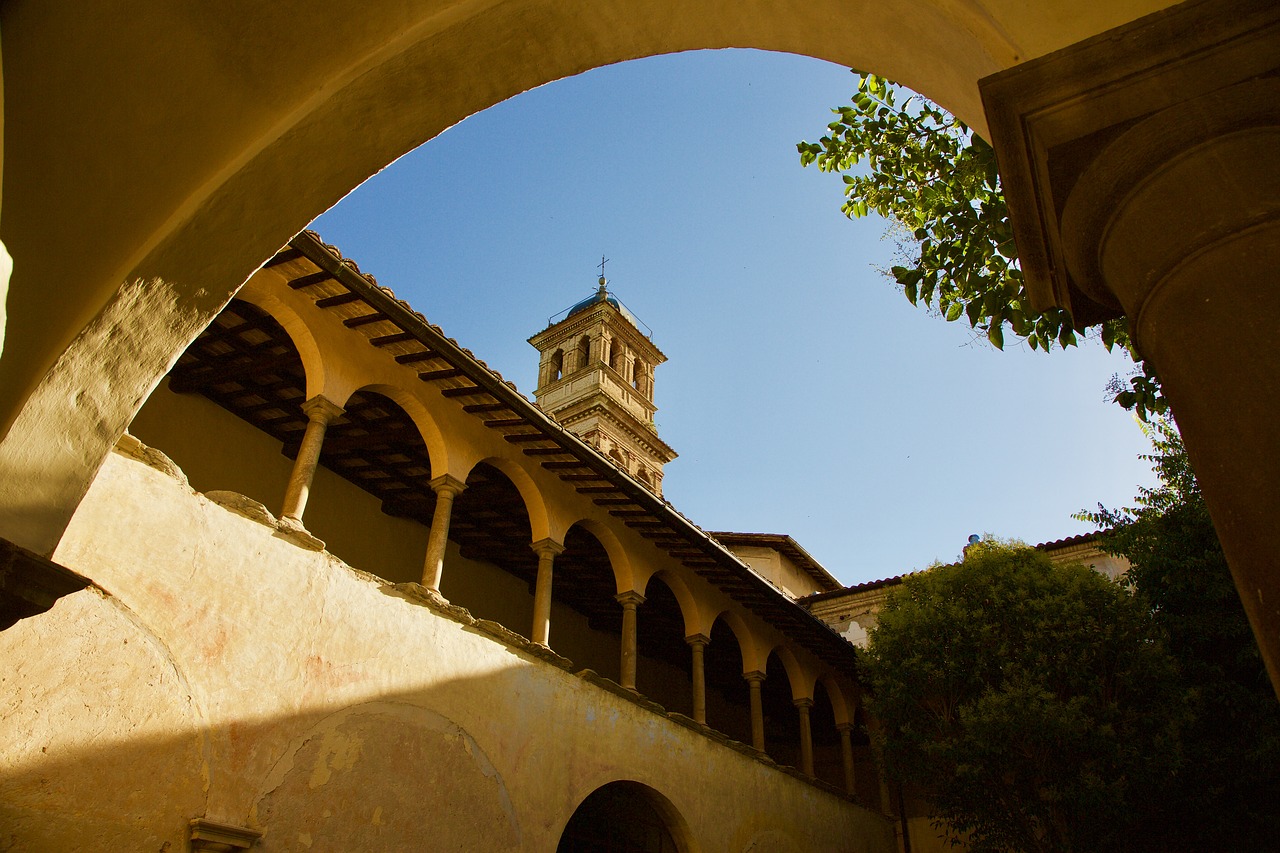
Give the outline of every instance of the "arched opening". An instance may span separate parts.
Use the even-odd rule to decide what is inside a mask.
[[[814,776],[830,785],[843,789],[844,783],[844,770],[842,758],[840,734],[836,727],[834,708],[829,693],[820,680],[816,685],[810,715],[810,725],[813,749]]]
[[[739,642],[736,635],[723,618],[717,618],[712,627],[704,655],[707,713],[707,725],[742,743],[751,744],[750,688],[743,677],[743,660]]]
[[[302,407],[306,399],[306,378],[300,356],[286,330],[268,312],[238,298],[230,303],[181,355],[166,381],[149,398],[130,427],[136,437],[170,455],[198,491],[232,491],[250,497],[277,514],[309,419]],[[428,485],[431,461],[417,425],[397,403],[378,393],[364,389],[353,394],[343,405],[344,413],[328,425],[304,518],[307,529],[326,543],[326,549],[346,562],[394,581],[418,580],[434,496]]]
[[[595,790],[579,805],[563,830],[556,853],[687,853],[689,847],[685,840],[689,834],[684,822],[670,801],[652,789],[638,783],[621,781],[607,784]]]
[[[781,659],[775,651],[770,653],[766,667],[766,678],[761,687],[765,742],[765,752],[778,763],[798,768],[800,764],[800,738],[799,715],[794,703],[791,685]]]
[[[533,593],[537,569],[537,556],[531,547],[532,529],[524,499],[510,478],[495,466],[482,462],[474,466],[466,478],[466,489],[455,499],[441,582],[440,592],[451,602],[466,608],[477,617],[498,622],[514,632],[527,637],[531,629],[533,613]]]
[[[549,370],[548,380],[552,382],[557,381],[562,378],[564,371],[564,354],[562,350],[556,350],[552,355]]]
[[[610,679],[620,680],[622,614],[616,598],[617,584],[610,559],[599,539],[580,524],[576,524],[566,533],[563,552],[556,557],[552,590],[551,647],[574,662],[576,666],[591,669]]]
[[[280,456],[282,448],[300,440],[308,420],[301,408],[306,399],[306,375],[299,352],[286,330],[269,313],[243,300],[233,299],[180,356],[164,382],[149,396],[128,429],[142,441],[163,451],[181,467],[193,487],[200,491],[229,490],[251,497],[277,513],[291,464]]]
[[[353,565],[398,582],[419,579],[434,498],[430,485],[431,463],[424,440],[416,424],[399,404],[379,392],[363,389],[352,394],[343,407],[345,412],[328,426],[321,450],[320,466],[306,512],[306,527],[325,542],[328,550]],[[369,506],[392,518],[372,526],[353,513],[353,502],[344,487],[348,482],[377,501]],[[284,444],[284,453],[292,459],[297,455],[301,440],[300,432]],[[331,478],[329,471],[343,479]]]
[[[646,394],[647,380],[647,366],[643,360],[636,358],[633,363],[632,387],[642,394]]]
[[[577,361],[576,366],[579,371],[588,367],[590,362],[590,337],[585,335],[579,339],[577,347]]]
[[[623,368],[625,355],[625,345],[616,339],[611,340],[609,359],[609,364],[610,368],[617,372],[621,373]]]
[[[692,665],[690,649],[685,640],[685,620],[676,596],[660,575],[649,580],[644,592],[645,602],[638,607],[637,624],[637,690],[667,708],[688,715],[692,715]]]

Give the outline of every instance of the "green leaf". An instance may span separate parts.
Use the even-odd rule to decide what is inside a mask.
[[[988,329],[987,336],[989,341],[999,349],[1003,350],[1003,339],[1002,324],[998,323],[992,323]]]
[[[947,322],[953,322],[959,319],[964,311],[964,305],[958,301],[954,301],[948,307],[945,315]]]

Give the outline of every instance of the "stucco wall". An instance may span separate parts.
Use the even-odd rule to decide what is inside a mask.
[[[856,805],[532,654],[520,642],[503,642],[469,619],[443,616],[378,578],[353,570],[329,554],[299,548],[263,525],[212,502],[177,478],[113,453],[74,518],[55,558],[91,578],[100,587],[66,597],[50,611],[0,634],[0,659],[16,662],[5,677],[6,700],[0,720],[0,821],[6,843],[27,850],[181,850],[188,818],[201,817],[265,829],[261,850],[552,850],[572,810],[594,788],[617,779],[635,779],[662,793],[684,819],[698,851],[887,851],[893,847],[892,824]]]

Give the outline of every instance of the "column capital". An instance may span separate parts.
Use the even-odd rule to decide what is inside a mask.
[[[705,647],[709,645],[710,639],[707,635],[700,633],[696,633],[685,636],[685,642],[691,646]]]
[[[615,600],[625,608],[629,606],[634,607],[644,603],[646,599],[641,593],[633,590],[629,590],[615,595]]]
[[[301,404],[301,408],[311,421],[316,421],[327,425],[345,413],[345,409],[322,395],[316,395]]]
[[[814,700],[809,697],[801,697],[793,699],[793,705],[799,709],[803,709],[807,710],[812,708],[814,704]]]
[[[562,553],[565,549],[564,545],[555,541],[550,538],[545,538],[532,543],[530,547],[540,558],[546,556],[555,557]]]
[[[757,670],[743,673],[743,677],[748,683],[761,684],[766,680],[766,675],[764,672]]]
[[[457,496],[466,489],[466,483],[448,474],[444,474],[430,480],[428,484],[438,496],[443,493],[448,493],[453,497]]]
[[[855,724],[850,722],[842,722],[840,723],[836,723],[835,727],[838,733],[852,733],[856,728]]]

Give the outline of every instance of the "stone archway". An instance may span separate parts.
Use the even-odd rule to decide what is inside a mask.
[[[653,789],[636,782],[618,781],[597,788],[578,806],[562,833],[556,853],[688,853],[688,829],[670,801]]]
[[[1058,1],[1032,15],[999,14],[924,0],[893,0],[864,8],[827,0],[796,6],[758,3],[747,10],[715,0],[612,0],[573,10],[550,0],[453,6],[436,3],[273,3],[214,13],[174,0],[149,4],[145,16],[114,0],[96,0],[67,15],[47,6],[6,6],[4,20],[4,190],[0,237],[16,262],[8,296],[9,327],[0,372],[0,500],[12,505],[4,535],[39,552],[50,553],[106,452],[169,365],[260,263],[309,221],[382,166],[474,112],[542,83],[626,59],[699,48],[750,47],[809,55],[882,72],[926,93],[982,128],[978,78],[1123,22],[1164,2],[1151,0],[1130,9]],[[122,340],[129,344],[128,359],[112,353]],[[75,440],[47,441],[51,429]]]

